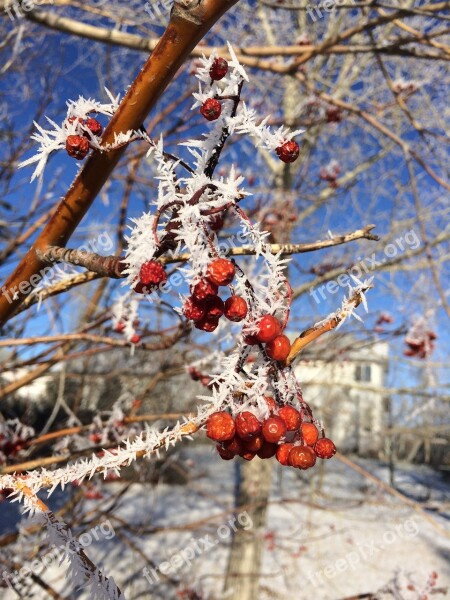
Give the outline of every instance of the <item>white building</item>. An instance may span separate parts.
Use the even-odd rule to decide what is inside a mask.
[[[388,343],[377,343],[364,347],[357,341],[351,345],[357,349],[348,350],[348,337],[344,348],[341,341],[337,346],[333,340],[333,347],[327,347],[326,340],[316,344],[313,349],[315,358],[308,359],[307,354],[296,364],[296,375],[302,387],[304,399],[312,408],[315,416],[325,427],[326,435],[334,441],[338,449],[344,452],[356,452],[361,455],[377,456],[382,453],[384,446],[383,432],[387,424],[388,399],[384,394],[388,363]]]

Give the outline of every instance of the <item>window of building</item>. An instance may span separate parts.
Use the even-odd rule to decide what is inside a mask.
[[[355,380],[357,381],[366,382],[370,382],[371,380],[371,366],[369,365],[357,365],[355,371]]]

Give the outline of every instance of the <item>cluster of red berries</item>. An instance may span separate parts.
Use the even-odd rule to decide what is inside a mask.
[[[321,167],[319,172],[319,176],[323,181],[327,181],[330,187],[336,189],[339,185],[337,181],[338,177],[341,173],[341,169],[339,165],[335,162],[325,167]]]
[[[435,348],[435,341],[437,337],[436,333],[432,331],[426,331],[422,338],[423,339],[407,338],[405,339],[405,343],[407,346],[403,353],[405,356],[412,357],[416,357],[421,359],[425,359]]]
[[[120,321],[116,324],[115,329],[116,333],[122,333],[126,330],[126,325],[124,321]],[[135,332],[130,339],[130,343],[134,344],[138,344],[141,340],[141,336],[137,333]],[[133,324],[134,328],[139,326],[139,322],[137,319]]]
[[[102,125],[94,118],[91,117],[84,120],[78,117],[78,121],[84,125],[89,131],[85,131],[82,135],[76,134],[67,136],[66,141],[66,150],[69,155],[77,160],[81,160],[85,158],[90,148],[89,140],[91,139],[91,135],[97,137],[101,136],[103,129]],[[76,121],[76,117],[71,117],[67,120],[70,124]]]
[[[220,100],[216,98],[209,98],[203,102],[200,111],[203,117],[209,121],[217,120],[220,116],[222,111],[222,106]],[[212,81],[218,81],[224,78],[228,71],[228,64],[226,60],[219,57],[214,60],[210,69],[210,76]]]
[[[220,317],[224,316],[229,320],[235,322],[241,321],[246,317],[248,308],[246,300],[240,296],[232,295],[224,301],[219,297],[218,292],[219,286],[229,286],[235,277],[235,265],[231,260],[219,258],[211,262],[207,269],[206,278],[201,280],[191,288],[191,294],[183,304],[183,315],[194,322],[196,328],[210,333],[218,327]]]
[[[283,362],[287,359],[291,349],[291,344],[289,339],[286,335],[282,334],[282,325],[278,319],[272,315],[267,315],[262,316],[257,323],[257,332],[245,336],[244,340],[247,345],[254,345],[260,343],[264,343],[267,356],[273,360]]]
[[[213,413],[208,419],[206,425],[207,436],[218,443],[216,449],[223,460],[231,460],[237,455],[249,461],[257,456],[263,460],[275,456],[280,464],[303,469],[307,469],[314,466],[317,457],[324,459],[328,459],[335,455],[336,449],[334,443],[326,437],[319,438],[319,432],[314,423],[303,420],[302,414],[292,406],[287,405],[277,409],[277,405],[272,397],[264,397],[271,411],[269,417],[262,422],[250,411],[244,411],[240,413],[233,419],[232,415],[224,411]]]
[[[222,110],[222,105],[219,98],[207,98],[203,103],[200,110],[201,115],[208,121],[215,121],[220,117]],[[277,155],[284,163],[292,163],[299,157],[299,145],[292,139],[281,144],[276,150]],[[228,64],[226,60],[220,57],[214,60],[210,69],[210,76],[212,81],[219,81],[228,73]]]

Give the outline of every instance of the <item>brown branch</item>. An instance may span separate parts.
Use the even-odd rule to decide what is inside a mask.
[[[184,0],[174,5],[168,27],[149,58],[128,91],[106,129],[102,139],[102,145],[113,143],[115,134],[139,129],[150,111],[192,50],[214,24],[237,0]],[[4,293],[0,296],[0,325],[5,323],[31,290],[21,291],[19,286],[41,271],[45,264],[37,255],[37,250],[44,251],[51,246],[64,246],[68,241],[120,159],[126,148],[118,148],[107,153],[93,152],[78,175],[64,198],[57,207],[52,217],[26,255],[6,282],[4,288],[13,299],[10,303]]]
[[[333,315],[324,321],[302,332],[298,338],[293,343],[289,354],[285,364],[290,365],[306,346],[322,335],[334,329],[346,319],[351,313],[363,300],[363,296],[372,286],[366,286],[355,292],[352,297],[344,303],[344,306]]]
[[[118,279],[124,277],[122,272],[125,266],[119,257],[113,256],[102,256],[92,252],[82,250],[70,249],[52,246],[43,251],[37,249],[36,253],[40,260],[45,263],[50,264],[62,262],[84,267],[91,271],[96,273],[101,276]]]
[[[124,278],[122,271],[124,267],[122,258],[115,256],[104,257],[94,253],[61,248],[52,247],[42,252],[38,250],[40,258],[45,262],[65,262],[90,269],[90,272],[80,274],[63,280],[48,288],[28,297],[14,314],[14,315],[45,299],[101,277]],[[370,232],[375,228],[375,225],[369,225],[350,233],[334,236],[326,240],[302,244],[271,244],[269,247],[274,254],[280,253],[284,256],[315,251],[343,244],[360,239],[366,239],[374,241],[378,241],[380,237]],[[224,253],[228,256],[249,256],[255,254],[255,249],[250,246],[243,246],[229,249]],[[177,255],[159,257],[158,261],[164,265],[188,261],[191,256],[187,253]]]

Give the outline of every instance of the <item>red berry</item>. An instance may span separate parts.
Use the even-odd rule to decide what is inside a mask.
[[[68,124],[72,124],[76,122],[74,121],[78,121],[79,123],[83,123],[83,119],[81,117],[77,117],[73,116],[67,119],[67,122],[64,122],[64,126],[67,131],[68,127]]]
[[[278,446],[276,454],[276,457],[279,463],[285,466],[289,466],[289,455],[291,450],[294,446],[294,444],[290,443],[286,443]]]
[[[309,446],[313,446],[316,442],[318,438],[319,433],[317,427],[312,423],[305,423],[307,422],[301,424],[301,431],[304,443]]]
[[[256,335],[257,340],[260,342],[266,343],[271,341],[279,335],[281,331],[281,327],[280,323],[276,317],[269,315],[265,315],[259,320],[258,325],[258,331]]]
[[[191,290],[192,294],[197,300],[202,301],[206,300],[213,297],[217,295],[218,291],[218,286],[206,279],[205,279],[198,282]]]
[[[285,335],[279,335],[272,340],[273,341],[268,342],[265,348],[268,356],[272,359],[278,361],[284,362],[287,358],[290,352],[291,344],[289,338]]]
[[[265,396],[263,397],[268,407],[271,414],[271,415],[275,413],[277,409],[277,405],[273,397],[269,396]]]
[[[298,410],[291,406],[285,406],[279,409],[279,417],[284,421],[286,425],[287,431],[296,431],[299,429],[301,422],[301,416]]]
[[[207,332],[212,332],[217,328],[219,323],[219,319],[217,318],[209,318],[205,317],[195,323],[195,328]]]
[[[188,371],[190,376],[193,381],[198,381],[201,379],[202,375],[200,371],[194,367],[189,367]]]
[[[202,320],[205,316],[205,309],[203,305],[198,302],[195,298],[191,296],[191,297],[187,298],[183,305],[183,313],[186,318],[193,321],[198,321]]]
[[[103,133],[103,128],[101,124],[94,118],[88,118],[84,123],[84,124],[95,136],[99,136]]]
[[[143,286],[147,287],[150,289],[159,286],[167,281],[167,275],[164,269],[161,264],[157,261],[153,260],[149,260],[142,265],[140,269],[139,278],[139,283]]]
[[[262,459],[267,459],[273,457],[276,453],[279,445],[265,441],[260,449],[257,453],[257,456]]]
[[[234,455],[238,455],[242,453],[244,451],[244,447],[242,443],[242,441],[236,434],[232,439],[223,443],[223,447],[228,451],[233,453]],[[235,421],[235,425],[236,427],[236,423]]]
[[[210,69],[210,76],[212,80],[217,81],[222,79],[227,74],[228,70],[228,62],[224,59],[219,57],[214,60]]]
[[[285,435],[287,430],[285,422],[280,417],[276,416],[271,417],[265,421],[262,428],[262,432],[263,436],[267,442],[274,443],[278,443]]]
[[[79,135],[69,135],[66,139],[66,150],[69,155],[77,160],[81,160],[85,158],[88,153],[89,149],[89,144],[88,140],[84,137]]]
[[[207,430],[207,437],[213,440],[220,442],[231,440],[235,434],[235,424],[231,414],[222,411],[211,414],[209,417],[206,424]]]
[[[314,452],[310,447],[301,445],[299,446],[294,446],[291,450],[289,454],[289,462],[291,466],[302,469],[307,469],[315,465],[316,460],[316,456]]]
[[[231,460],[234,458],[235,454],[227,449],[218,444],[216,447],[216,449],[220,456],[223,460]]]
[[[244,446],[245,450],[251,452],[256,453],[260,450],[264,443],[264,439],[261,434],[256,436],[243,443],[243,448]]]
[[[141,336],[135,333],[131,338],[130,341],[132,344],[136,344],[140,342],[141,340]]]
[[[335,106],[331,106],[327,108],[326,113],[326,121],[329,123],[338,123],[342,121],[342,112],[340,108]]]
[[[210,121],[217,120],[221,113],[222,108],[221,104],[218,100],[213,98],[208,98],[202,105],[200,111],[203,117]]]
[[[215,260],[210,263],[207,269],[207,277],[209,281],[218,286],[225,286],[230,284],[234,278],[235,274],[235,266],[229,259],[220,258]]]
[[[240,456],[244,459],[248,461],[250,461],[254,458],[256,454],[252,452],[246,451],[240,454]]]
[[[247,441],[261,433],[261,423],[254,414],[248,411],[243,412],[238,414],[235,419],[236,430],[237,434],[242,440]]]
[[[299,154],[299,145],[295,141],[291,140],[292,141],[287,141],[283,143],[280,147],[276,148],[276,154],[283,162],[288,163],[292,163],[298,158]]]
[[[224,304],[222,300],[219,296],[214,296],[204,302],[204,305],[207,319],[219,319],[223,315],[224,309]]]
[[[315,453],[319,458],[324,459],[329,459],[333,457],[336,452],[336,448],[334,444],[330,439],[326,438],[321,438],[317,440],[314,449]]]
[[[238,322],[242,320],[246,317],[248,309],[247,303],[245,299],[239,296],[234,295],[225,300],[225,307],[224,314],[227,319],[233,322]]]
[[[115,328],[115,331],[119,333],[123,332],[125,328],[125,324],[122,322],[118,322]]]

